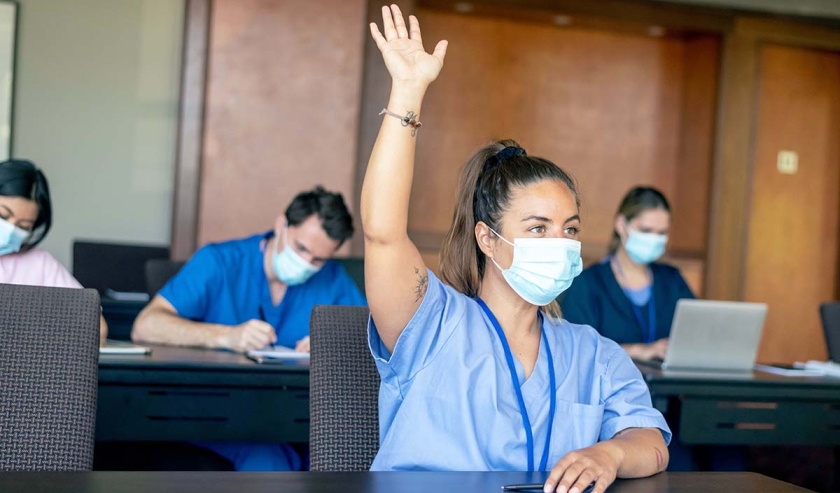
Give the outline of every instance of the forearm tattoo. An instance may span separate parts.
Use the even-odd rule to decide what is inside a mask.
[[[416,296],[415,303],[420,301],[425,295],[427,291],[428,285],[428,275],[424,272],[421,273],[420,269],[415,267],[414,269],[418,279],[415,288],[415,294]]]

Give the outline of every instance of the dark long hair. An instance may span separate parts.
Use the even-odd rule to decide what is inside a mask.
[[[15,197],[22,198],[34,201],[38,207],[38,215],[34,225],[32,234],[22,248],[23,251],[30,249],[42,241],[47,234],[52,224],[52,210],[50,194],[47,180],[42,171],[29,161],[23,160],[8,160],[0,164],[0,196]]]
[[[580,207],[575,181],[571,176],[552,162],[542,158],[530,156],[513,140],[501,140],[492,142],[478,150],[467,162],[461,172],[452,224],[444,240],[440,254],[440,273],[443,280],[461,293],[473,297],[477,297],[486,266],[486,257],[479,247],[475,237],[475,226],[480,220],[498,232],[500,219],[506,210],[510,197],[511,189],[517,186],[524,186],[548,179],[557,180],[567,185]],[[548,314],[559,317],[559,308],[554,302],[546,308]]]
[[[629,222],[640,214],[646,211],[656,209],[662,209],[670,213],[671,209],[668,201],[664,195],[658,190],[652,187],[638,186],[632,189],[626,194],[621,203],[617,212],[617,216],[621,215]],[[609,253],[614,255],[621,244],[621,239],[616,229],[614,227],[612,238],[609,245]]]

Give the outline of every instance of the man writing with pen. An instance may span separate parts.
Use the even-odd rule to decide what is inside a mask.
[[[309,352],[309,315],[315,305],[366,305],[366,301],[343,267],[329,259],[353,233],[352,218],[341,195],[317,188],[298,194],[275,223],[274,230],[246,238],[208,245],[201,248],[173,279],[169,281],[137,318],[132,331],[132,339],[136,342],[225,349],[243,352],[273,344]],[[300,468],[300,460],[289,446],[282,447],[281,454],[243,453],[243,448],[254,449],[260,445],[249,444],[229,450],[233,444],[203,444],[233,462],[236,470],[294,470]]]

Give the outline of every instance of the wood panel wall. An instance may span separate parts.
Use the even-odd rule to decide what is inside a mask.
[[[840,201],[840,54],[770,45],[761,48],[755,142],[749,236],[746,263],[745,299],[769,303],[770,309],[760,350],[760,359],[769,362],[787,362],[826,358],[825,344],[818,314],[818,305],[837,296],[838,236]],[[799,156],[799,171],[793,175],[781,174],[777,169],[777,153],[782,150],[796,151]]]
[[[343,193],[350,208],[354,209],[355,170],[363,60],[363,41],[367,2],[363,0],[214,0],[212,10],[198,229],[198,244],[242,236],[269,229],[296,193],[318,184]]]
[[[657,38],[593,30],[559,28],[546,25],[475,16],[467,16],[422,9],[419,13],[427,43],[447,38],[451,44],[442,76],[432,85],[425,102],[409,225],[412,234],[427,257],[433,257],[451,221],[457,177],[462,163],[478,147],[491,138],[516,138],[531,154],[545,156],[571,172],[579,182],[582,204],[584,253],[592,260],[604,255],[612,231],[614,215],[621,197],[635,184],[649,184],[659,188],[674,201],[674,250],[694,261],[684,262],[695,290],[702,291],[702,267],[705,253],[719,42],[715,37]]]
[[[764,278],[782,255],[766,246],[766,228],[779,224],[772,216],[790,192],[759,168],[770,151],[759,146],[779,129],[757,125],[758,94],[782,104],[790,87],[759,84],[759,76],[788,55],[773,50],[767,66],[763,47],[766,43],[840,52],[840,30],[777,19],[749,18],[738,13],[610,0],[596,6],[586,0],[477,2],[469,15],[454,15],[457,4],[447,0],[402,0],[405,11],[419,13],[428,46],[442,36],[451,41],[446,70],[430,92],[425,110],[410,228],[430,267],[437,265],[437,248],[450,219],[457,170],[471,152],[489,137],[515,137],[533,153],[547,156],[579,177],[583,199],[585,256],[592,261],[603,255],[619,197],[634,183],[649,183],[664,189],[676,209],[671,251],[695,291],[715,299],[769,299],[772,313],[761,355],[764,360],[791,361],[806,355],[821,356],[822,335],[816,331],[816,299],[837,296],[837,266],[831,267],[832,232],[802,267],[794,261],[778,270],[811,300],[800,310],[782,297],[792,286]],[[388,78],[377,51],[367,40],[366,17],[376,18],[378,2],[359,0],[326,0],[317,4],[300,0],[191,0],[187,34],[194,74],[185,69],[183,109],[182,136],[202,152],[181,145],[173,230],[180,256],[188,255],[194,245],[264,230],[298,190],[320,183],[344,193],[352,209],[356,209],[359,185],[380,118],[374,115],[387,99]],[[829,229],[832,191],[806,173],[793,179],[808,181],[808,199],[823,205],[817,222],[789,219],[792,231],[811,239],[799,223]],[[828,53],[807,52],[792,65],[813,72]],[[652,22],[667,29],[665,39],[643,35]],[[572,27],[550,26],[558,13],[572,15]],[[203,72],[204,49],[209,66],[206,89],[194,75]],[[818,264],[825,266],[808,282],[804,272]],[[829,139],[823,159],[837,152]],[[202,18],[209,18],[209,37],[202,31]],[[836,119],[822,122],[836,135]],[[806,249],[810,240],[796,240],[795,248]],[[793,208],[804,207],[799,194],[791,202]],[[813,140],[822,134],[816,129],[805,136]],[[361,241],[354,242],[354,253],[362,254]]]

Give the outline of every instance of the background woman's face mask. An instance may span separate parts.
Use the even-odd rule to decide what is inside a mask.
[[[652,233],[644,233],[628,228],[627,238],[624,242],[624,246],[625,250],[632,261],[638,264],[649,264],[659,259],[664,255],[668,239],[668,235]]]
[[[0,219],[0,255],[5,255],[19,252],[25,242],[30,237],[30,232],[17,227],[8,221]]]
[[[513,244],[490,228],[490,230],[502,240],[513,246],[514,251],[512,265],[507,269],[502,269],[494,259],[490,259],[501,271],[505,279],[514,291],[527,302],[539,306],[547,305],[556,299],[559,295],[570,287],[573,281],[582,271],[581,245],[579,241],[563,238],[514,238]]]

